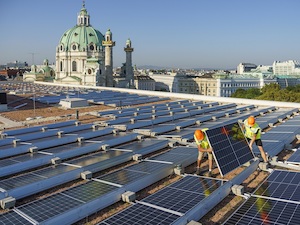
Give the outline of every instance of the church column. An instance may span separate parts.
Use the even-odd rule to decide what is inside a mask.
[[[105,48],[105,72],[104,70],[105,78],[105,86],[112,87],[113,85],[113,46],[115,46],[115,42],[113,41],[112,40],[112,34],[109,28],[105,35],[105,39],[106,40],[102,41],[102,44]]]
[[[129,87],[130,88],[134,88],[134,76],[132,64],[132,53],[134,50],[131,46],[131,41],[129,38],[126,42],[126,48],[125,46],[124,50],[126,53],[126,80],[128,81]]]

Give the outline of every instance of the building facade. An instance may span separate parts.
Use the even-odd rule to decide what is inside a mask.
[[[237,74],[242,74],[246,72],[250,72],[252,69],[256,69],[257,67],[257,65],[250,63],[240,63],[237,67]]]
[[[204,95],[208,96],[225,97],[229,97],[238,89],[243,89],[258,88],[260,89],[267,84],[273,83],[277,83],[277,78],[271,78],[260,76],[262,77],[247,77],[243,76],[220,74],[213,74],[215,75],[210,75],[199,77],[188,77],[179,79],[178,84],[179,82],[179,93],[194,94]]]
[[[290,60],[286,61],[282,61],[284,62],[278,61],[274,61],[273,64],[273,74],[276,75],[300,75],[300,64],[298,61],[294,60]]]

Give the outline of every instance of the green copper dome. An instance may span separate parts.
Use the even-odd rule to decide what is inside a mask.
[[[95,51],[93,50],[99,51],[101,48],[104,38],[103,34],[99,31],[93,28],[90,24],[90,17],[85,8],[85,6],[83,3],[83,7],[79,13],[77,17],[77,25],[70,29],[65,32],[62,36],[59,43],[60,47],[60,51],[84,51],[88,50]]]
[[[59,44],[63,45],[65,49],[65,51],[68,51],[72,49],[74,50],[85,51],[90,45],[94,45],[94,47],[98,46],[98,47],[102,46],[102,42],[104,39],[104,37],[101,32],[97,30],[90,26],[78,26],[78,25],[66,31],[62,36],[60,40]],[[73,49],[73,45],[75,45],[77,49]]]

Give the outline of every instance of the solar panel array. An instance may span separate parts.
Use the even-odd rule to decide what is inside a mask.
[[[13,131],[7,131],[0,143],[0,177],[8,176],[0,181],[0,187],[5,191],[0,193],[0,200],[8,194],[18,199],[79,178],[81,173],[88,170],[94,173],[131,160],[134,153],[144,155],[167,148],[171,150],[148,159],[135,165],[101,176],[96,177],[76,187],[68,189],[57,194],[21,205],[4,214],[0,214],[0,221],[6,224],[59,223],[63,221],[75,222],[120,200],[120,195],[126,190],[137,191],[173,173],[173,168],[177,165],[187,166],[196,161],[197,155],[197,148],[183,147],[171,148],[168,143],[178,141],[187,145],[193,140],[193,130],[206,127],[212,127],[208,132],[210,141],[216,151],[215,154],[222,176],[251,159],[243,141],[235,139],[235,133],[231,132],[233,124],[225,125],[234,121],[245,119],[250,115],[270,114],[270,118],[264,121],[268,126],[279,114],[272,116],[275,107],[262,107],[258,109],[253,106],[236,106],[236,104],[227,104],[221,105],[217,102],[207,103],[182,100],[148,106],[103,112],[98,112],[99,116],[111,116],[112,120],[96,124],[79,125],[72,121],[56,124],[26,128]],[[176,184],[168,186],[156,195],[152,195],[133,205],[127,213],[133,213],[128,215],[133,215],[126,224],[141,224],[139,220],[162,224],[170,224],[178,220],[186,213],[207,197],[206,194],[220,187],[219,180],[195,177],[189,177]],[[72,96],[93,94],[87,90],[71,89],[61,89],[61,94]],[[222,157],[228,149],[236,158],[232,164]],[[138,133],[147,133],[153,138],[138,141]],[[49,167],[51,159],[58,157],[64,162]],[[291,115],[295,110],[282,111],[282,114]],[[221,144],[219,139],[223,134],[227,140]],[[112,133],[119,128],[123,131],[118,134]],[[119,216],[126,221],[120,212]],[[141,98],[145,104],[147,99]],[[40,166],[48,166],[41,170]],[[109,224],[106,220],[102,224]],[[219,134],[221,128],[224,132]],[[137,95],[131,96],[137,99]],[[61,137],[57,138],[59,132]],[[109,150],[105,152],[100,149]],[[219,131],[211,132],[215,129]]]
[[[186,176],[180,180],[139,201],[139,202],[99,223],[99,225],[126,224],[173,224],[181,217],[191,210],[200,205],[202,200],[206,198],[221,186],[223,185],[224,181],[220,180],[193,176]]]
[[[300,198],[300,173],[298,172],[279,170],[274,170],[256,190],[250,198],[238,209],[231,216],[224,224],[295,224],[299,224],[300,214],[300,206],[299,202]]]

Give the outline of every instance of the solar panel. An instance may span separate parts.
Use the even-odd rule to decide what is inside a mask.
[[[213,154],[216,161],[221,174],[223,176],[244,164],[254,158],[254,156],[244,136],[242,131],[237,123],[233,123],[222,127],[208,130],[206,132],[209,142],[213,149]]]
[[[296,225],[299,224],[300,218],[300,204],[298,204],[270,199],[250,197],[223,225],[240,224],[247,225],[247,224],[251,225],[255,224],[256,225],[260,224],[263,225],[285,225],[292,224]]]
[[[13,211],[10,211],[10,212],[2,214],[0,214],[0,224],[3,225],[31,225],[33,224],[21,216],[17,213]]]
[[[174,148],[168,152],[166,152],[157,156],[149,158],[151,159],[149,160],[155,160],[162,161],[171,162],[175,164],[178,164],[184,161],[189,157],[192,156],[196,160],[198,152],[198,149],[196,148],[184,147],[176,147],[178,148]]]
[[[46,177],[39,176],[32,173],[27,173],[29,174],[20,175],[22,176],[13,177],[3,180],[0,181],[0,187],[6,190],[8,190],[23,186],[27,185],[28,184],[36,182],[42,180],[46,179]]]
[[[81,157],[81,158],[70,160],[67,161],[67,163],[69,163],[80,166],[87,166],[104,161],[105,160],[113,158],[122,155],[124,155],[128,152],[116,151],[109,151],[105,152],[102,152],[91,155]]]
[[[289,171],[274,170],[266,179],[257,189],[254,193],[254,195],[261,196],[269,197],[288,200],[293,201],[300,201],[300,173]]]
[[[122,185],[127,184],[140,179],[148,175],[148,173],[137,171],[132,171],[124,169],[102,176],[96,178],[98,178],[98,179],[114,183],[120,184]]]
[[[118,187],[95,181],[90,181],[86,183],[81,185],[67,190],[63,192],[64,194],[65,195],[70,196],[70,197],[83,202],[88,202],[96,199],[103,195],[116,189]]]
[[[181,213],[185,213],[191,209],[198,204],[202,200],[207,197],[215,190],[222,185],[222,181],[214,179],[205,178],[192,176],[187,176],[180,180],[151,195],[141,201],[144,202],[149,203],[166,209],[175,211]]]
[[[131,225],[152,224],[168,225],[174,223],[180,216],[158,209],[148,206],[140,204],[135,204],[105,220],[98,224],[99,225],[126,225],[130,224]]]
[[[130,142],[132,143],[122,145],[117,148],[118,149],[125,149],[130,150],[137,151],[144,148],[151,146],[155,144],[161,143],[163,141],[161,140],[149,139],[145,139],[141,141]]]
[[[24,213],[32,218],[38,222],[42,222],[47,220],[53,217],[68,211],[71,209],[83,204],[82,202],[78,200],[65,195],[60,193],[58,193],[58,194],[50,196],[46,198],[35,201],[21,206],[17,208],[17,209],[23,213]]]
[[[167,153],[162,154],[158,156],[151,158],[149,159],[152,160],[163,161],[167,162],[171,162],[175,164],[178,164],[184,160],[186,160],[184,159],[190,155],[186,154],[176,154],[175,152],[175,154],[171,152],[167,152]],[[195,156],[195,160],[197,157],[196,152]]]
[[[290,163],[300,164],[300,151],[298,148],[289,158],[289,159],[285,162]]]
[[[66,173],[73,170],[77,169],[77,168],[72,166],[58,165],[54,165],[43,169],[37,170],[32,172],[32,174],[38,175],[42,177],[48,178]]]
[[[168,164],[152,162],[143,162],[129,167],[126,169],[131,170],[138,171],[147,173],[151,173],[162,170],[168,167],[170,167],[170,165]]]

